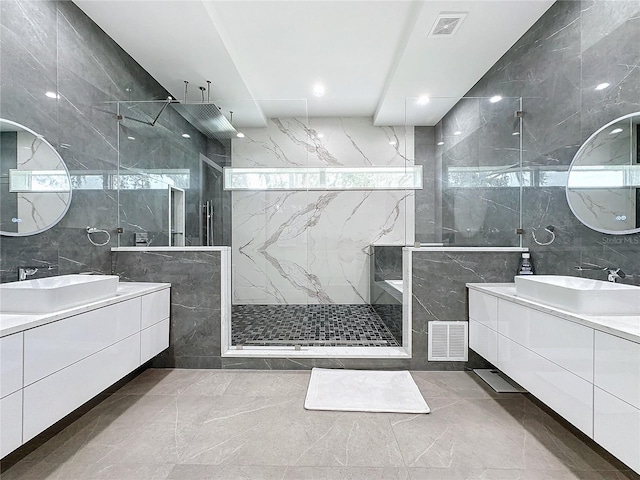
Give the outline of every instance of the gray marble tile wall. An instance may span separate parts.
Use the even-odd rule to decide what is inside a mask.
[[[119,244],[115,229],[129,218],[121,243],[129,245],[140,218],[150,219],[149,231],[165,216],[158,210],[167,204],[157,197],[161,193],[148,190],[143,195],[134,195],[131,191],[122,193],[123,209],[119,210],[119,191],[108,184],[109,174],[118,170],[119,139],[137,135],[138,142],[131,152],[146,162],[143,166],[150,169],[175,168],[173,161],[191,162],[194,152],[210,149],[199,133],[193,132],[191,146],[185,147],[184,139],[170,140],[179,129],[189,127],[175,112],[165,112],[153,132],[141,132],[145,127],[119,126],[114,115],[115,101],[133,99],[165,99],[169,94],[71,1],[39,0],[3,0],[0,4],[0,63],[2,67],[2,80],[0,88],[0,117],[20,123],[43,135],[59,152],[72,173],[80,174],[98,172],[104,175],[104,188],[75,190],[69,211],[59,224],[47,232],[27,237],[0,237],[0,282],[17,281],[17,268],[21,265],[57,266],[60,274],[84,271],[110,273],[110,248]],[[87,240],[85,230],[88,224],[111,232],[111,241],[103,247],[92,246]],[[192,191],[188,194],[188,204],[193,207],[197,204],[198,169],[194,168]],[[197,228],[198,213],[191,207],[187,218],[192,231]],[[46,91],[58,92],[59,99],[46,98]],[[137,165],[132,162],[122,166],[132,168]]]
[[[501,187],[476,187],[450,188],[444,187],[442,194],[442,243],[459,246],[519,246],[519,238],[515,231],[519,227],[520,204],[518,187],[509,188]]]
[[[415,165],[423,165],[423,189],[415,191],[415,241],[423,243],[441,242],[440,238],[437,234],[438,219],[436,216],[439,209],[436,209],[438,188],[440,184],[440,176],[441,166],[436,161],[435,148],[436,150],[435,127],[415,127],[414,131],[415,145]]]
[[[520,252],[438,252],[414,251],[412,262],[412,332],[413,354],[412,364],[419,369],[439,369],[454,370],[466,367],[479,368],[487,364],[470,349],[468,363],[458,362],[427,362],[428,321],[468,321],[468,295],[465,283],[512,282],[519,264]]]
[[[221,255],[219,251],[166,251],[129,252],[112,252],[113,274],[119,275],[122,281],[154,282],[171,282],[171,311],[170,348],[152,360],[152,366],[159,368],[221,368],[221,286],[220,282],[221,268]]]
[[[523,167],[549,168],[561,171],[567,169],[579,147],[595,130],[617,117],[640,110],[640,0],[605,1],[601,0],[566,1],[560,0],[497,62],[469,92],[466,96],[484,96],[523,97],[524,116],[522,137]],[[547,186],[539,182],[523,188],[522,199],[523,245],[531,249],[538,273],[561,274],[577,274],[573,266],[586,262],[620,267],[631,275],[624,281],[640,285],[640,235],[613,236],[595,232],[582,225],[572,214],[567,204],[563,186]],[[556,241],[547,247],[534,243],[531,233],[534,228],[545,241],[544,227],[548,225],[555,225]],[[493,202],[506,205],[512,203],[514,188],[494,191]],[[441,127],[461,115],[476,118],[475,112],[463,112],[465,106],[459,105],[443,119]],[[471,166],[478,164],[475,155],[471,155],[460,163]],[[504,212],[494,211],[485,218],[492,219],[497,215],[509,217],[508,208]],[[583,272],[584,276],[605,279],[601,272]],[[603,90],[594,90],[603,81],[611,85]],[[507,130],[497,135],[508,136]],[[449,163],[444,153],[443,164]]]

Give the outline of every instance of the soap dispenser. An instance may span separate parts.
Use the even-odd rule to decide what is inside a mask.
[[[520,260],[517,275],[534,275],[534,270],[533,265],[531,259],[530,253],[526,252],[523,252]]]

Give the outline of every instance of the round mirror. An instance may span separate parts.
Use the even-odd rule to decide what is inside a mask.
[[[13,236],[24,236],[36,234],[49,229],[60,221],[68,210],[71,200],[71,178],[64,162],[58,153],[42,136],[19,124],[8,120],[0,119],[0,235]]]
[[[640,148],[638,140],[640,133],[640,111],[618,118],[599,129],[581,146],[570,165],[566,190],[567,199],[572,212],[583,224],[592,229],[606,234],[628,234],[640,232],[640,163]]]

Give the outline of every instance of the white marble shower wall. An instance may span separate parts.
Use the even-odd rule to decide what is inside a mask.
[[[414,191],[234,191],[232,197],[233,304],[310,303],[369,303],[369,245],[374,243],[392,245],[412,244],[414,240]],[[308,121],[294,118],[269,120],[267,128],[243,129],[245,138],[232,141],[232,167],[402,166],[414,164],[413,128],[397,127],[375,127],[369,118],[313,118]]]

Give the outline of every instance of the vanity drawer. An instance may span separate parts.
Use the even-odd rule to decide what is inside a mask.
[[[595,385],[635,407],[640,409],[640,344],[598,331],[595,331]]]
[[[140,336],[139,332],[127,338],[44,378],[24,388],[24,428],[23,433],[25,442],[29,440],[71,412],[138,367],[140,356]]]
[[[169,347],[169,330],[170,322],[168,318],[141,331],[140,363],[142,364],[149,360],[164,350]]]
[[[497,360],[498,336],[497,332],[491,329],[484,324],[470,318],[469,323],[469,347],[493,365],[497,365]]]
[[[537,354],[592,383],[593,382],[594,330],[585,326],[517,304],[508,301],[500,300],[498,306],[498,332]]]
[[[0,338],[0,399],[21,389],[23,385],[23,333],[18,333]]]
[[[22,390],[20,390],[0,399],[0,458],[5,456],[17,448],[22,444]]]
[[[469,318],[481,323],[494,330],[497,330],[498,304],[498,298],[487,294],[481,293],[475,290],[469,289]]]
[[[141,298],[137,298],[101,308],[32,329],[24,333],[24,385],[28,385],[74,363],[140,331]]]
[[[637,472],[640,472],[640,410],[595,386],[594,391],[594,440],[619,459]]]
[[[165,319],[170,317],[170,289],[165,289],[160,291],[149,294],[142,297],[142,317],[141,328],[144,329]]]
[[[592,437],[593,431],[593,384],[570,372],[517,343],[499,334],[498,339],[498,368],[586,434]]]

